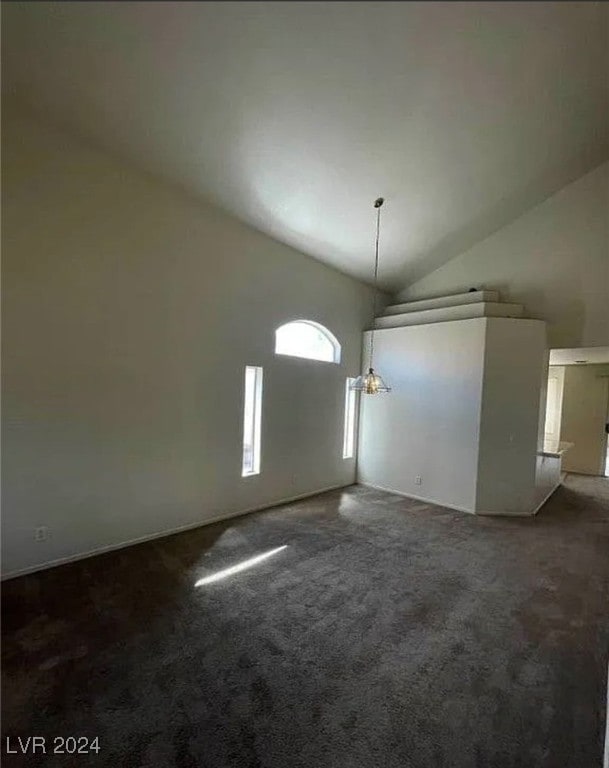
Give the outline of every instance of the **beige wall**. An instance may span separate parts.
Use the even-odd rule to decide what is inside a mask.
[[[548,343],[552,347],[606,346],[609,342],[609,162],[564,188],[544,202],[422,279],[406,287],[398,296],[404,301],[465,291],[471,286],[500,289],[502,297],[525,305],[526,316],[546,320],[548,324]]]
[[[546,329],[544,322],[488,317],[485,343],[483,388],[481,409],[476,509],[479,513],[529,514],[535,509],[535,490],[537,463],[540,396],[545,370]]]
[[[565,454],[562,465],[564,470],[583,474],[600,475],[604,474],[604,463],[606,436],[604,429],[609,395],[609,365],[571,365],[565,367],[561,427],[561,440],[573,442],[574,446]]]
[[[375,367],[392,388],[391,395],[361,398],[358,478],[361,482],[469,512],[475,512],[476,481],[486,326],[484,318],[387,329],[376,331],[374,343]],[[367,352],[367,338],[363,349]]]
[[[15,572],[55,560],[189,525],[354,480],[355,460],[342,460],[344,380],[360,371],[361,331],[370,321],[371,297],[369,288],[247,227],[174,189],[21,114],[3,111],[3,490],[2,540],[4,573]],[[310,318],[330,328],[343,346],[340,366],[273,356],[274,328],[293,318]],[[241,478],[243,371],[246,364],[264,366],[262,475]],[[49,541],[34,542],[36,526],[49,526]]]
[[[358,478],[365,483],[468,512],[508,514],[532,514],[535,504],[535,481],[540,393],[545,360],[545,326],[542,322],[495,318],[474,319],[379,330],[375,334],[375,366],[393,389],[390,395],[363,399],[361,404]]]

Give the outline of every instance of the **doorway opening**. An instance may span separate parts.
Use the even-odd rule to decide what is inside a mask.
[[[563,459],[563,471],[609,478],[609,347],[594,347],[573,349],[554,349],[550,351],[545,418],[544,437],[546,445],[557,447],[566,443],[572,444]]]

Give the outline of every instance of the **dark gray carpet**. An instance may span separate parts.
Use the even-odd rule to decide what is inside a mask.
[[[348,489],[7,582],[3,589],[3,736],[99,736],[99,756],[4,757],[3,765],[238,768],[537,768],[592,768],[601,764],[609,635],[609,481],[571,476],[535,519],[478,518],[355,486]],[[284,544],[287,548],[255,567],[217,583],[195,588],[197,579]]]

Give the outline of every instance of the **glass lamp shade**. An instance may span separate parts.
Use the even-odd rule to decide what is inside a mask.
[[[376,374],[373,368],[369,368],[368,374],[358,376],[350,387],[351,390],[360,392],[371,395],[390,392],[391,389],[378,374]]]

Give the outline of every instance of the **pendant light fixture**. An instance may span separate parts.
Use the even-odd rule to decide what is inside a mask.
[[[370,341],[369,368],[367,373],[356,378],[350,387],[351,390],[357,391],[371,395],[382,393],[390,392],[391,388],[385,383],[381,376],[375,372],[373,367],[374,335],[375,331],[374,324],[370,334]],[[375,320],[377,311],[378,287],[379,238],[380,236],[380,224],[381,208],[384,202],[384,198],[378,198],[374,203],[377,213],[375,252],[374,287],[373,314]]]

